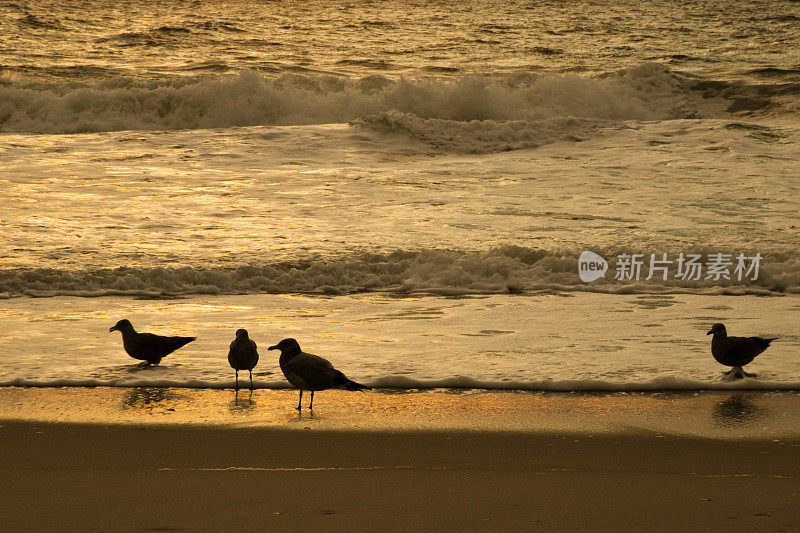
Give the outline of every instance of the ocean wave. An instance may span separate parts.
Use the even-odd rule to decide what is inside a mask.
[[[726,116],[730,112],[760,112],[769,107],[770,98],[761,84],[756,88],[699,80],[671,71],[661,64],[651,63],[597,78],[574,75],[539,75],[527,72],[498,76],[464,76],[450,80],[433,79],[395,80],[376,75],[361,79],[305,74],[266,76],[251,70],[234,75],[212,74],[156,80],[140,80],[123,76],[106,76],[98,82],[28,80],[17,71],[0,78],[0,132],[53,133],[78,133],[123,130],[175,130],[260,125],[292,125],[353,122],[364,116],[387,116],[393,112],[424,120],[431,119],[460,122],[481,121],[507,121],[506,128],[530,128],[530,122],[555,119],[604,120],[656,120]],[[154,36],[150,34],[124,34],[115,38],[137,42]],[[197,66],[206,70],[223,70],[228,67],[215,61]]]
[[[646,267],[642,268],[642,279],[615,281],[615,257],[621,253],[636,253],[628,250],[594,250],[610,260],[607,276],[587,284],[578,277],[578,250],[542,250],[516,246],[502,246],[486,251],[425,250],[384,253],[361,253],[329,258],[311,258],[299,261],[240,265],[227,267],[130,268],[126,267],[89,270],[33,269],[0,269],[0,298],[70,296],[94,297],[123,295],[146,298],[170,297],[195,294],[301,293],[334,295],[367,292],[380,292],[404,295],[425,294],[451,296],[478,294],[516,294],[546,292],[554,293],[579,291],[618,294],[654,294],[769,295],[800,292],[800,256],[796,251],[763,253],[757,280],[738,281],[731,271],[731,279],[676,280],[673,270],[666,281],[644,280]],[[687,252],[702,254],[739,252],[735,251],[696,249]]]
[[[793,391],[800,390],[800,382],[790,381],[786,382],[749,378],[731,381],[707,381],[669,376],[660,377],[649,380],[619,382],[590,379],[550,379],[523,381],[487,381],[464,376],[456,376],[439,379],[417,379],[399,375],[390,375],[375,379],[362,381],[373,389],[398,390],[433,390],[437,389],[548,392],[651,392],[729,390],[778,390]],[[128,376],[124,378],[104,379],[63,379],[41,380],[22,378],[0,380],[0,387],[27,387],[38,388],[71,387],[143,387],[199,389],[233,389],[235,380],[166,379]],[[267,381],[254,379],[254,388],[270,390],[291,389],[290,385],[284,380]]]
[[[202,22],[188,22],[184,25],[164,25],[136,32],[125,32],[96,38],[94,42],[102,44],[106,43],[122,47],[127,47],[163,45],[172,45],[177,46],[181,45],[180,40],[186,35],[198,33],[244,33],[242,29],[229,22],[219,21],[204,21]]]
[[[800,68],[790,68],[768,67],[759,67],[761,68],[751,69],[749,72],[753,74],[768,76],[795,76],[800,75]]]
[[[39,15],[37,16],[26,12],[26,15],[18,19],[19,24],[41,29],[56,30],[60,30],[64,28],[58,18]]]
[[[363,117],[351,122],[351,125],[384,133],[399,133],[421,141],[441,150],[470,153],[484,153],[531,148],[558,141],[580,141],[588,139],[602,129],[611,125],[611,121],[599,119],[585,119],[569,117],[557,117],[534,121],[510,121],[482,120],[462,121],[439,119],[423,119],[413,114],[391,111]]]

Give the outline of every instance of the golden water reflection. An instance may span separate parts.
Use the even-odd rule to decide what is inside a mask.
[[[557,432],[590,434],[640,432],[668,435],[692,435],[715,438],[800,438],[800,391],[736,391],[640,393],[554,393],[421,391],[402,393],[378,390],[364,394],[342,391],[327,391],[315,397],[314,411],[297,411],[297,390],[285,389],[234,392],[230,389],[181,389],[156,387],[116,388],[112,387],[72,388],[0,387],[0,420],[30,420],[60,422],[177,424],[199,424],[308,429],[389,431],[448,430]]]

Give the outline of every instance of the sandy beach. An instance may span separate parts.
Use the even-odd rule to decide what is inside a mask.
[[[294,412],[294,391],[257,391],[236,396],[229,390],[38,389],[2,388],[0,429],[4,479],[0,525],[3,530],[160,531],[199,530],[429,530],[446,531],[527,530],[694,529],[705,530],[790,531],[800,523],[800,467],[799,394],[726,392],[649,394],[529,394],[490,392],[456,393],[445,391],[398,394],[324,393],[314,414]],[[233,400],[243,408],[231,410]]]
[[[341,1],[18,1],[0,2],[0,482],[0,532],[233,531],[373,532],[571,531],[800,531],[800,2],[793,0],[363,2]],[[352,381],[372,391],[327,390]],[[307,390],[300,413],[295,386]]]

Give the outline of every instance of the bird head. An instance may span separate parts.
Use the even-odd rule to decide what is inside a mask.
[[[236,330],[236,338],[239,339],[248,339],[249,337],[248,333],[246,329],[241,328]]]
[[[292,354],[298,353],[301,351],[300,347],[298,343],[295,339],[291,338],[281,340],[277,345],[269,346],[268,350],[279,350],[283,353]]]
[[[133,330],[133,327],[129,320],[125,319],[121,319],[116,324],[109,329],[109,332],[120,331]]]
[[[707,332],[707,335],[716,334],[721,334],[726,335],[726,329],[723,323],[716,323],[712,325],[711,330]]]

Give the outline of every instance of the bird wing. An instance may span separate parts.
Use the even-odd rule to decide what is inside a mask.
[[[249,364],[253,367],[255,367],[258,361],[259,357],[257,350],[257,344],[252,340],[248,340],[244,348]]]
[[[335,370],[330,362],[323,358],[312,354],[301,352],[285,364],[283,370],[288,380],[294,385],[299,388],[303,388],[307,390],[322,390],[332,388],[336,386],[337,371]]]
[[[238,365],[239,355],[239,344],[237,339],[231,342],[229,349],[228,358],[229,363],[235,370]]]
[[[157,335],[149,333],[140,333],[135,336],[136,350],[140,353],[155,356],[163,357],[195,339],[194,337],[169,337]]]
[[[737,361],[739,365],[748,363],[768,348],[773,339],[765,339],[758,337],[727,337],[728,357]]]

